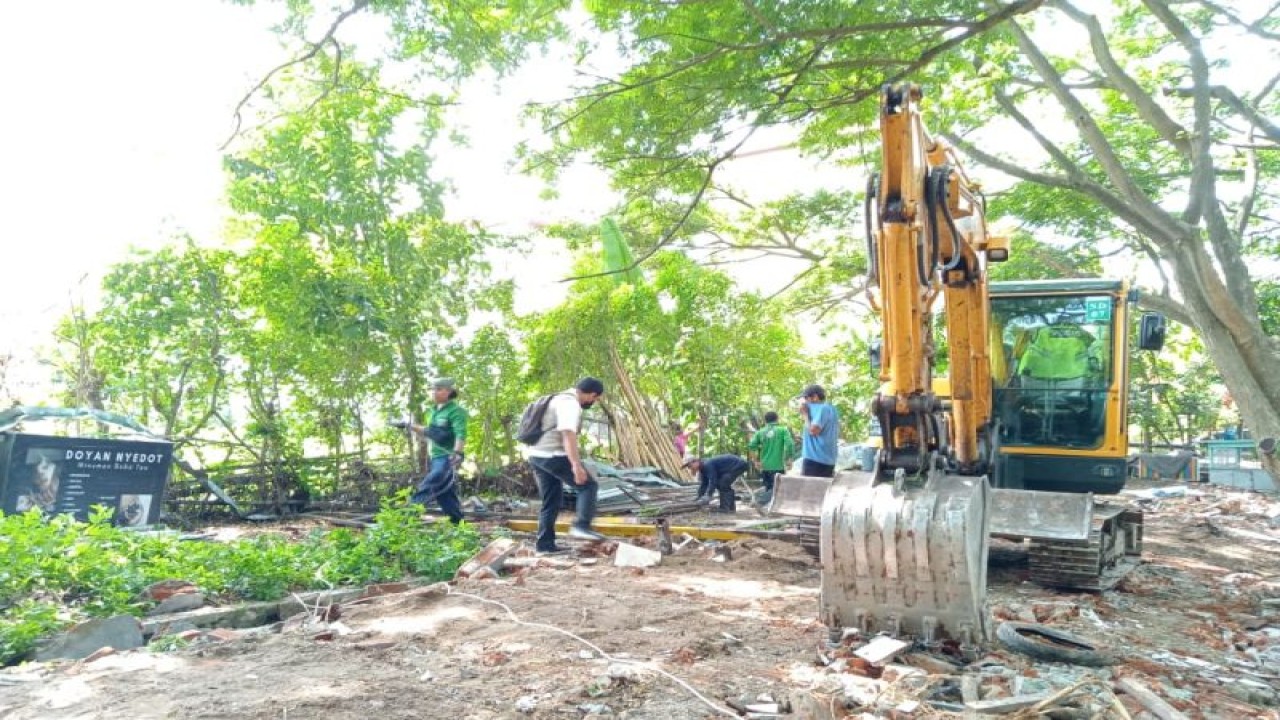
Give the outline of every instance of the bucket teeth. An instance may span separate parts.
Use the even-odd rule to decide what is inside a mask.
[[[846,473],[836,480],[824,498],[820,532],[820,554],[822,562],[821,617],[829,627],[853,627],[865,632],[887,632],[895,636],[915,638],[928,645],[952,638],[967,646],[988,640],[986,593],[987,520],[991,495],[985,477],[935,474],[921,487],[874,483],[870,473]]]

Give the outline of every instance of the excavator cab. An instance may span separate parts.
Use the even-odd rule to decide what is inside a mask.
[[[993,405],[999,430],[1000,457],[994,474],[996,487],[1032,490],[1112,494],[1124,486],[1127,457],[1127,403],[1129,290],[1121,280],[1072,279],[994,283],[990,286],[992,352],[1004,354],[1007,371],[993,377]]]
[[[1000,456],[994,482],[997,487],[1045,491],[1111,494],[1124,487],[1128,449],[1127,392],[1131,349],[1159,351],[1163,342],[1165,319],[1157,313],[1142,314],[1133,340],[1129,332],[1135,295],[1123,281],[1100,279],[1067,279],[992,283],[990,288],[992,352],[1005,356],[1004,372],[993,372],[993,403],[999,427]]]

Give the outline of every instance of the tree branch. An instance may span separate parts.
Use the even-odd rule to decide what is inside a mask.
[[[1182,215],[1182,221],[1189,225],[1197,225],[1204,214],[1210,212],[1208,205],[1217,201],[1212,169],[1211,88],[1209,81],[1209,67],[1199,41],[1166,4],[1164,0],[1143,0],[1143,4],[1161,21],[1187,53],[1192,80],[1193,134],[1191,140],[1191,186],[1188,193],[1188,203]]]
[[[371,0],[355,0],[352,7],[340,13],[320,39],[312,43],[307,51],[273,68],[264,76],[243,96],[234,109],[234,129],[227,139],[218,149],[225,150],[240,133],[243,123],[243,110],[251,100],[275,75],[292,66],[307,62],[317,56],[325,45],[331,42],[336,44],[335,35],[340,26],[350,17],[361,11],[370,4]]]
[[[1172,320],[1188,327],[1195,328],[1197,324],[1185,306],[1166,294],[1159,293],[1139,292],[1137,304],[1140,307],[1162,313]]]
[[[686,206],[677,221],[666,230],[653,247],[626,267],[618,270],[565,278],[561,282],[598,277],[628,272],[635,269],[669,243],[674,236],[682,229],[712,184],[715,172],[720,165],[734,157],[737,153],[754,134],[757,129],[764,126],[767,122],[759,122],[751,127],[735,145],[708,164],[703,180],[698,189]],[[813,48],[805,64],[795,73],[795,81],[781,91],[773,106],[775,109],[782,106],[793,91],[799,81],[824,50],[824,46],[820,44]]]
[[[1143,253],[1147,255],[1152,264],[1161,278],[1161,295],[1168,296],[1170,293],[1171,284],[1164,267],[1163,260],[1160,255],[1143,236],[1139,234],[1135,234],[1132,240],[1133,244]]]
[[[1178,222],[1150,199],[1135,183],[1103,132],[1087,109],[1065,85],[1060,73],[1015,20],[1010,20],[1009,26],[1022,52],[1045,82],[1096,157],[1110,181],[1122,195],[1124,202],[1117,206],[1107,205],[1135,226],[1143,228],[1159,243],[1172,243],[1195,235],[1194,230]],[[1115,197],[1109,192],[1102,194],[1109,200]]]
[[[1140,116],[1150,124],[1164,140],[1185,156],[1190,156],[1191,146],[1185,129],[1174,120],[1134,78],[1125,71],[1112,54],[1109,43],[1097,17],[1083,12],[1065,0],[1058,0],[1054,6],[1087,29],[1093,53],[1108,80],[1126,96],[1134,106]]]
[[[994,96],[1001,109],[1029,134],[1034,138],[1037,142],[1063,170],[1067,172],[1068,177],[1077,182],[1088,179],[1087,173],[1065,152],[1040,131],[1038,125],[1030,120],[1020,109],[1013,100],[1006,95],[998,86],[994,91]]]
[[[1229,10],[1209,0],[1200,0],[1200,4],[1215,13],[1227,18],[1228,22],[1239,27],[1249,33],[1268,40],[1280,40],[1280,35],[1266,30],[1263,26],[1263,22],[1277,11],[1280,7],[1280,3],[1276,3],[1260,16],[1258,20],[1252,23],[1248,23]]]
[[[982,164],[1025,181],[1066,190],[1079,192],[1093,199],[1139,231],[1153,238],[1163,238],[1162,229],[1148,222],[1143,214],[1135,212],[1126,199],[1118,196],[1108,188],[1085,176],[1065,176],[1033,171],[982,150],[976,146],[956,136],[943,134],[948,141]]]
[[[1264,133],[1268,139],[1276,143],[1280,143],[1280,127],[1252,106],[1247,103],[1228,88],[1223,86],[1211,86],[1210,91],[1214,97],[1222,101]]]
[[[1246,148],[1244,152],[1245,165],[1244,170],[1245,175],[1244,182],[1247,189],[1237,211],[1234,226],[1235,235],[1243,240],[1245,236],[1257,202],[1260,182],[1260,176],[1257,153],[1253,148]],[[1252,132],[1248,137],[1252,141]]]
[[[1213,88],[1210,84],[1209,67],[1199,41],[1181,19],[1161,0],[1142,0],[1184,48],[1189,56],[1192,79],[1192,100],[1195,119],[1194,124],[1191,182],[1188,205],[1183,214],[1184,223],[1196,224],[1203,215],[1215,256],[1222,267],[1226,289],[1245,314],[1257,316],[1257,300],[1248,269],[1241,254],[1240,237],[1234,234],[1230,223],[1217,200],[1214,162],[1212,154],[1213,140],[1211,128]]]

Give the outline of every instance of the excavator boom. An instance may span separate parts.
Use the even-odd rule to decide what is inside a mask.
[[[827,626],[914,636],[929,644],[950,637],[970,646],[987,641],[986,582],[987,539],[991,494],[986,475],[992,467],[990,360],[987,356],[989,303],[985,271],[986,260],[1007,258],[1007,246],[987,235],[981,201],[945,142],[928,134],[919,111],[920,89],[913,85],[886,86],[880,100],[881,170],[871,183],[877,212],[869,222],[872,283],[881,309],[883,346],[880,390],[872,404],[884,437],[875,468],[839,476],[823,497],[819,543],[823,567],[821,613]],[[934,390],[934,309],[940,300],[945,308],[951,389],[945,402]]]

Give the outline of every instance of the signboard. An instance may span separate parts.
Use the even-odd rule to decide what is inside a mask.
[[[1097,322],[1110,322],[1112,311],[1112,301],[1110,297],[1096,298],[1087,298],[1085,305],[1086,317],[1086,322],[1094,323]]]
[[[80,520],[87,520],[92,506],[103,505],[113,509],[114,524],[122,526],[145,526],[158,522],[172,457],[172,444],[166,441],[75,438],[6,432],[0,434],[0,510],[8,514],[38,509],[48,514],[70,513]]]

